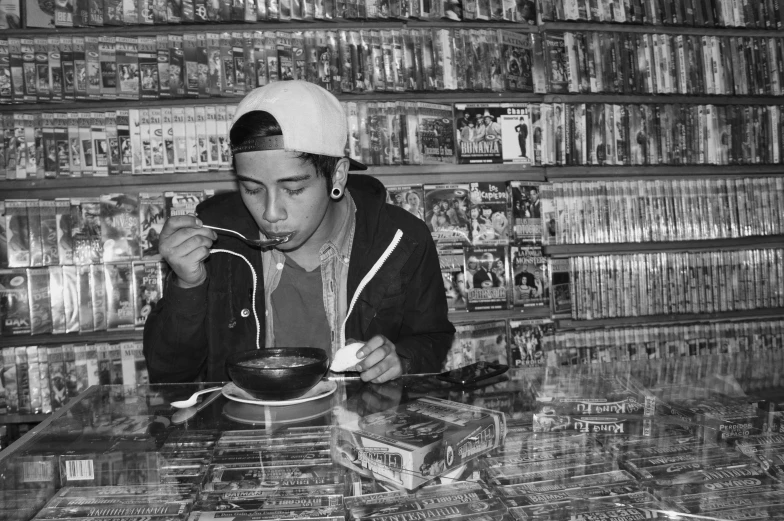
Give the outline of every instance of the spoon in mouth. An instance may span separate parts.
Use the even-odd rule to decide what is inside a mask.
[[[291,233],[281,236],[262,239],[248,239],[238,232],[231,230],[208,225],[203,225],[203,227],[215,230],[219,233],[228,233],[237,236],[247,244],[254,247],[263,248],[267,248],[288,242],[288,241],[294,233]]]

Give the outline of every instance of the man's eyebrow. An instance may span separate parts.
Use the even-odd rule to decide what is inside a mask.
[[[278,184],[303,181],[307,180],[311,178],[311,174],[302,174],[302,175],[284,178],[276,180],[277,185]],[[238,180],[258,184],[262,184],[261,182],[255,179],[237,173],[235,175]]]

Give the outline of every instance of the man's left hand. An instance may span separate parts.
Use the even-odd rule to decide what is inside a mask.
[[[366,382],[378,383],[383,383],[403,375],[404,371],[402,363],[396,352],[395,345],[382,335],[376,335],[369,340],[365,344],[359,351],[356,356],[362,360],[355,366],[361,374],[361,379]]]

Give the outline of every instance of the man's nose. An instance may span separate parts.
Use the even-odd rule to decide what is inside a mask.
[[[263,217],[267,222],[274,223],[285,219],[287,216],[285,209],[276,194],[269,190],[265,203],[265,207]]]

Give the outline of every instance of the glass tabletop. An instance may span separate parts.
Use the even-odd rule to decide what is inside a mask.
[[[495,498],[503,498],[503,515],[523,519],[533,514],[514,501],[570,484],[571,489],[597,486],[621,471],[621,487],[659,499],[707,493],[706,483],[754,482],[778,500],[784,469],[784,449],[778,457],[780,439],[769,437],[784,430],[780,407],[784,406],[784,357],[780,351],[570,366],[514,368],[502,375],[467,386],[441,381],[434,375],[411,375],[380,385],[364,383],[357,378],[325,378],[314,391],[293,403],[255,403],[229,385],[205,383],[91,387],[0,454],[0,519],[32,519],[48,501],[65,490],[150,484],[190,497],[233,489],[261,487],[270,482],[271,468],[340,468],[340,493],[347,498],[343,514],[352,517],[348,496],[417,490],[423,487],[477,481]],[[200,396],[195,406],[179,410],[170,404],[211,386],[219,389]],[[302,490],[335,492],[335,486],[304,480]],[[743,446],[764,447],[773,447],[764,461]],[[69,518],[94,517],[81,512],[71,512]],[[263,480],[258,481],[258,468],[267,469]]]

